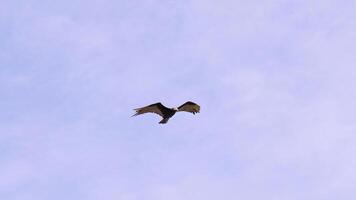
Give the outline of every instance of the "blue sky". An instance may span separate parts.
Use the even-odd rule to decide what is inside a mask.
[[[356,126],[355,122],[356,102],[355,88],[356,22],[356,2],[351,0],[284,1],[280,0],[262,1],[203,0],[177,1],[144,0],[140,1],[88,0],[41,1],[37,0],[1,0],[0,8],[0,198],[8,200],[60,200],[64,199],[153,200],[239,199],[252,200],[268,199],[272,200],[315,200],[356,199],[354,188],[356,184]],[[188,100],[201,104],[201,113],[193,116],[189,113],[179,113],[165,125],[158,125],[159,116],[147,115],[131,118],[132,109],[160,101],[170,107],[178,106]]]

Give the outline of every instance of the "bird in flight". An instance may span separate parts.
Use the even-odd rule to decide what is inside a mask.
[[[168,121],[176,112],[183,111],[189,112],[194,114],[200,112],[200,106],[193,102],[189,101],[176,108],[168,108],[163,105],[160,102],[143,107],[135,109],[133,109],[137,112],[132,116],[135,116],[147,113],[154,113],[160,115],[163,119],[158,123],[163,124],[164,124],[168,122]]]

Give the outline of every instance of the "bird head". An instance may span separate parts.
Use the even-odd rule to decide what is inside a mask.
[[[172,108],[172,110],[177,111],[178,111],[178,108]]]

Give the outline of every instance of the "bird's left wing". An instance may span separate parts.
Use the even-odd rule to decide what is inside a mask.
[[[193,102],[189,101],[187,102],[182,105],[178,107],[178,111],[184,111],[193,113],[193,114],[201,112],[200,111],[200,106],[197,104]]]
[[[164,117],[164,113],[167,108],[160,103],[154,103],[156,104],[152,104],[141,108],[133,109],[137,112],[132,116],[136,116],[141,114],[150,113],[155,113],[161,116],[162,117]]]

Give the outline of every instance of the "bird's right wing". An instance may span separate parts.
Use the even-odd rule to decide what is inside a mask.
[[[197,104],[193,102],[189,101],[187,102],[182,105],[178,107],[178,111],[184,111],[189,112],[195,114],[195,113],[199,113],[200,111],[200,106]]]
[[[165,110],[168,110],[168,108],[164,106],[159,102],[159,103],[152,104],[141,108],[133,109],[137,112],[132,116],[136,116],[141,114],[150,113],[155,113],[161,116],[162,117],[164,117],[164,114]]]

